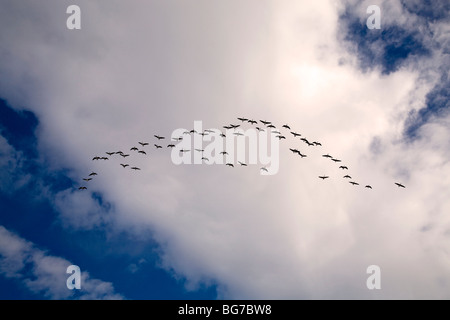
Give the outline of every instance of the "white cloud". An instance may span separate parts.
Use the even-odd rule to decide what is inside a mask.
[[[39,133],[40,151],[51,160],[54,167],[71,167],[78,181],[92,170],[99,172],[86,193],[65,191],[56,196],[55,203],[65,221],[77,228],[88,228],[108,223],[144,236],[150,229],[161,246],[161,256],[165,267],[186,278],[191,289],[201,281],[219,283],[220,297],[229,298],[441,298],[449,296],[448,225],[448,148],[449,135],[448,117],[437,118],[421,129],[418,140],[410,145],[402,141],[404,122],[409,113],[424,106],[425,96],[437,78],[423,75],[435,69],[432,59],[424,61],[422,67],[408,65],[387,76],[376,70],[362,74],[357,68],[346,44],[337,42],[339,5],[333,2],[263,1],[228,2],[212,1],[129,3],[112,2],[98,7],[81,0],[82,30],[78,33],[66,30],[62,6],[53,2],[20,8],[10,1],[8,9],[33,14],[27,24],[42,27],[37,35],[12,23],[4,37],[2,52],[15,49],[21,54],[0,62],[0,70],[10,77],[1,79],[0,92],[18,107],[27,106],[37,113],[41,124]],[[149,157],[128,159],[143,169],[140,173],[122,169],[116,161],[92,162],[91,157],[106,151],[127,150],[142,139],[153,141],[153,134],[169,135],[175,128],[190,128],[195,120],[203,120],[204,127],[219,127],[235,120],[238,115],[271,120],[278,126],[286,122],[297,131],[323,143],[323,149],[309,149],[300,141],[289,140],[282,151],[279,174],[269,177],[260,176],[257,167],[231,169],[219,166],[173,166],[168,151],[157,152],[150,148]],[[350,174],[362,184],[371,184],[374,189],[354,188],[341,179],[343,172],[319,155],[327,152],[341,158],[350,169]],[[380,265],[382,272],[382,291],[374,292],[366,289],[366,267],[372,264]],[[97,191],[114,204],[114,219],[104,219],[101,209],[90,196],[90,191]],[[303,149],[309,156],[304,161],[293,157],[287,148],[291,146]],[[25,75],[40,82],[29,86],[18,80]],[[407,189],[397,189],[393,181],[405,182]],[[318,181],[319,174],[330,174],[330,181]],[[38,19],[44,11],[47,18],[44,26]],[[20,92],[27,92],[27,101]]]
[[[41,294],[46,297],[52,299],[69,299],[75,297],[79,299],[123,299],[123,296],[115,292],[113,285],[109,282],[102,281],[91,277],[88,272],[82,270],[81,279],[81,288],[79,292],[69,290],[66,285],[66,281],[70,275],[66,273],[67,267],[72,264],[64,258],[49,255],[48,253],[38,248],[32,243],[22,238],[0,225],[0,273],[9,278],[15,278],[21,281],[31,292]]]

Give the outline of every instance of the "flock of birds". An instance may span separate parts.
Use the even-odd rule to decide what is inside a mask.
[[[259,131],[270,130],[271,134],[275,134],[275,137],[280,140],[286,140],[285,133],[282,133],[271,121],[259,120],[259,122],[255,120],[242,117],[237,117],[241,124],[231,124],[223,126],[224,129],[233,130],[232,134],[243,137],[244,133],[234,131],[242,126],[242,124],[247,123],[251,124]],[[140,141],[138,143],[141,147],[134,146],[129,149],[130,153],[126,153],[122,151],[105,152],[106,156],[94,156],[91,161],[104,161],[108,160],[112,157],[120,157],[124,160],[120,164],[124,169],[129,168],[135,171],[141,170],[141,168],[126,163],[126,159],[131,156],[131,152],[146,155],[149,150],[145,148],[151,143]],[[322,147],[321,143],[317,141],[311,141],[301,135],[300,133],[293,131],[289,125],[283,123],[281,130],[287,130],[294,138],[298,138],[309,147]],[[193,129],[182,133],[189,135],[198,134],[203,137],[209,134],[216,134],[217,131],[207,129],[202,132],[198,132]],[[157,143],[154,144],[155,149],[163,149],[162,140],[167,139],[162,135],[153,135]],[[342,163],[342,160],[334,157],[327,153],[322,155],[323,158],[329,159],[335,163]],[[349,175],[347,174],[342,177],[347,180],[351,185],[356,186],[361,184],[357,182]],[[303,158],[308,157],[296,148],[288,148],[291,152]],[[83,181],[87,183],[99,174],[92,171]],[[195,149],[195,151],[202,152],[202,161],[209,161],[209,159],[203,156],[203,149]],[[344,171],[349,171],[348,167],[343,164],[338,167]],[[319,175],[319,179],[325,180],[331,177],[327,175]],[[402,183],[394,182],[395,185],[400,188],[406,188]],[[179,141],[183,140],[183,136],[172,138],[173,141]],[[82,185],[77,189],[82,190],[87,190],[86,185]],[[180,153],[189,152],[192,150],[186,149],[180,149]],[[173,148],[176,144],[170,143],[165,148]],[[234,164],[228,162],[224,165],[234,168]],[[260,170],[268,173],[267,167],[261,167]],[[245,162],[238,161],[240,166],[247,166]],[[226,133],[220,132],[219,135],[225,139]],[[371,185],[367,184],[364,188],[372,189]],[[219,154],[227,155],[227,151],[223,151]],[[260,122],[264,127],[258,125]]]

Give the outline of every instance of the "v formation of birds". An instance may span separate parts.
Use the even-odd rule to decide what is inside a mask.
[[[257,121],[253,119],[238,117],[242,124],[231,124],[223,126],[224,129],[231,130],[235,130],[245,123],[252,125],[259,131],[270,130],[271,134],[275,134],[275,137],[280,140],[286,140],[286,136],[270,121],[261,120]],[[134,146],[129,149],[130,153],[126,153],[121,151],[104,152],[109,156],[93,156],[92,161],[101,161],[108,160],[113,157],[125,160],[134,153],[146,155],[149,150],[143,150],[151,143],[139,141],[140,148]],[[321,143],[317,141],[311,141],[304,137],[300,133],[293,131],[289,125],[285,124],[281,126],[281,130],[286,131],[292,135],[294,139],[301,137],[299,140],[303,142],[309,147],[322,147]],[[201,132],[194,130],[183,132],[190,135],[198,134],[204,137],[209,134],[213,134],[216,132],[208,129]],[[154,135],[155,141],[154,146],[156,150],[164,148],[161,142],[166,139],[164,136]],[[327,153],[321,156],[335,163],[339,164],[343,161]],[[354,186],[361,185],[349,175],[345,174],[342,178]],[[125,169],[128,168],[134,171],[138,171],[142,169],[124,162],[119,164]],[[308,157],[296,148],[288,148],[292,153],[297,155],[302,158]],[[88,182],[98,175],[96,172],[91,172],[87,178],[83,178],[83,181]],[[203,157],[203,149],[193,149],[198,152],[202,152],[202,161],[209,162],[209,158]],[[325,180],[331,177],[327,175],[319,175],[319,179]],[[400,188],[406,188],[402,183],[394,182],[395,185]],[[349,171],[348,167],[344,165],[338,167],[344,171]],[[182,136],[171,139],[174,141],[180,141],[184,138]],[[243,167],[248,167],[246,163],[238,161],[238,164]],[[87,190],[86,185],[82,185],[77,189],[82,190]],[[165,148],[173,148],[176,144],[170,143]],[[225,166],[234,167],[235,163],[225,163]],[[365,185],[365,189],[373,189],[369,183]],[[190,152],[191,150],[181,149],[179,153]],[[259,169],[268,173],[268,168],[262,167]],[[242,136],[243,134],[239,132],[232,133],[237,136]],[[226,138],[225,133],[220,133],[220,137]],[[227,155],[227,151],[223,151],[219,154]],[[256,125],[260,122],[264,127]]]

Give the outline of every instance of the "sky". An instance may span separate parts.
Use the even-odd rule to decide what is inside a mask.
[[[0,26],[0,299],[368,299],[450,299],[450,76],[450,5],[448,1],[403,0],[375,1],[224,0],[106,1],[43,1],[1,0]],[[169,139],[201,123],[202,129],[224,130],[223,125],[240,124],[242,129],[266,128],[259,120],[270,120],[285,138],[270,149],[278,169],[265,176],[261,154],[257,162],[242,166],[232,156],[223,164],[176,164],[180,144]],[[81,267],[81,289],[70,290],[66,285],[68,265]],[[67,7],[76,3],[81,11],[81,29],[67,29]],[[368,266],[379,265],[381,289],[367,288]],[[380,29],[367,28],[368,6],[380,7]],[[126,159],[115,153],[108,161],[91,158],[120,150],[131,155]],[[308,146],[289,132],[296,132],[322,146]],[[207,139],[197,141],[201,150],[213,144]],[[238,117],[258,120],[258,125],[239,122]],[[136,171],[118,165],[124,161],[142,169]],[[350,174],[360,185],[353,187],[343,175]],[[298,149],[308,156],[302,159],[288,149]],[[343,162],[335,163],[321,155],[330,154]],[[131,152],[133,146],[146,151],[146,155]],[[83,180],[93,171],[99,173],[89,182]],[[227,137],[241,131],[227,130]],[[178,145],[172,150],[166,146],[171,142]],[[154,135],[167,137],[160,141]]]

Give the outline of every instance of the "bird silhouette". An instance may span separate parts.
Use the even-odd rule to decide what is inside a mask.
[[[166,146],[172,148],[176,146],[174,144],[170,144]]]
[[[333,158],[331,155],[327,154],[326,155],[322,155],[322,157],[329,158]]]
[[[142,170],[140,168],[136,167],[131,167],[132,170]]]
[[[346,166],[340,166],[339,168],[344,170],[348,170],[348,167]]]
[[[268,169],[264,167],[261,167],[260,170],[263,171],[268,172]]]
[[[146,142],[137,142],[142,146],[145,146],[150,144]]]
[[[119,164],[124,168],[125,168],[129,166],[129,164]]]
[[[85,190],[88,188],[86,187],[82,186],[77,189],[79,190]]]
[[[323,145],[319,142],[315,141],[312,143],[316,146],[321,146]]]
[[[328,176],[320,176],[318,177],[324,180],[330,177]]]
[[[129,150],[132,151],[137,151],[140,150],[136,147],[133,147]]]
[[[259,121],[265,125],[268,125],[272,123],[269,121],[265,121],[261,120]]]
[[[243,122],[245,122],[249,120],[246,118],[238,117],[237,119]]]
[[[266,127],[269,128],[277,128],[272,124],[270,124]]]
[[[301,136],[301,134],[295,132],[291,132],[291,134],[295,137],[293,138]]]
[[[348,182],[353,185],[359,185],[359,183],[352,181]]]
[[[224,151],[223,151],[221,152],[220,153],[220,154],[227,155],[228,155],[228,152]]]
[[[114,152],[106,152],[106,154],[109,154],[107,155],[111,156],[116,153]]]
[[[331,160],[335,162],[341,162],[341,160],[332,158]]]
[[[238,163],[242,166],[246,166],[248,165],[242,162],[238,161]]]
[[[371,189],[373,188],[369,185],[366,185],[365,188]]]
[[[153,136],[155,137],[159,140],[165,139],[165,137],[156,135]]]
[[[286,139],[286,137],[282,135],[277,135],[276,137],[280,139],[278,140]]]
[[[94,176],[99,175],[95,172],[91,172],[93,173],[89,174],[89,176]]]
[[[147,154],[145,151],[141,150],[137,152],[145,155]]]
[[[290,130],[291,128],[286,124],[285,123],[282,127],[287,129]]]
[[[235,166],[231,163],[226,163],[227,166],[233,167]]]
[[[83,180],[88,182],[89,181],[93,180],[91,179],[93,178],[84,178]]]
[[[255,120],[249,120],[247,121],[251,124],[257,124],[257,121]]]
[[[347,175],[346,175],[342,178],[347,178],[351,179],[351,176]]]
[[[396,183],[395,181],[395,183],[398,187],[405,188],[405,186],[399,183]]]
[[[129,154],[125,154],[121,153],[120,155],[124,158],[129,157],[127,156],[131,156]]]
[[[154,144],[154,146],[158,149],[163,147],[160,145]]]
[[[297,153],[300,154],[298,155],[302,157],[301,158],[307,157],[307,155],[301,153],[301,152]]]

